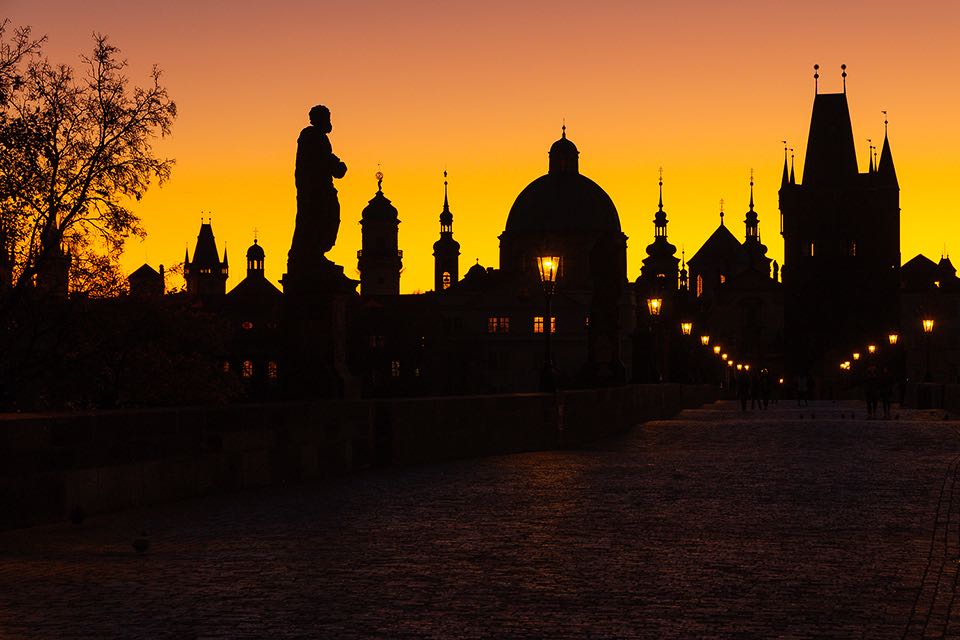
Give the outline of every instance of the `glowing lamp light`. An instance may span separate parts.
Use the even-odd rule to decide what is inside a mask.
[[[741,364],[737,364],[736,367],[738,371],[742,371],[743,369],[743,365]]]
[[[897,344],[899,339],[899,335],[898,334],[894,332],[895,333],[890,333],[888,336],[888,340],[890,345],[893,346]]]
[[[713,348],[714,353],[719,356],[721,352],[722,348],[720,345],[715,345]]]
[[[728,355],[727,353],[723,353],[721,357],[722,357],[723,360],[728,360]]]
[[[934,320],[929,318],[922,320],[922,324],[923,332],[927,334],[932,333],[934,328]]]
[[[750,366],[749,364],[745,364],[744,367],[745,370],[748,371],[750,370]]]
[[[733,367],[734,363],[734,361],[732,360],[727,360],[727,364],[729,367]]]
[[[858,352],[854,352],[852,355],[854,361],[858,361],[860,358],[861,354]]]
[[[538,269],[541,281],[546,286],[552,286],[556,281],[560,265],[561,257],[557,256],[539,256],[537,260]]]
[[[871,354],[871,355],[875,353],[877,348],[875,344],[869,344],[867,348],[869,354]]]
[[[651,316],[654,317],[659,316],[661,311],[663,301],[662,298],[655,298],[647,298],[647,304],[648,310]]]
[[[704,346],[709,346],[710,340],[710,336],[708,335],[701,335],[700,338],[701,344]]]
[[[778,383],[782,385],[784,384],[784,378],[779,378]]]
[[[682,335],[687,336],[691,335],[693,324],[692,322],[681,322],[681,327]]]

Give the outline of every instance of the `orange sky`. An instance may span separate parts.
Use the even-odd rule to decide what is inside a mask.
[[[617,206],[628,241],[628,276],[634,280],[653,232],[658,166],[663,166],[669,239],[692,255],[717,225],[718,201],[726,200],[727,225],[742,239],[750,168],[754,168],[762,238],[774,258],[782,258],[777,201],[784,137],[796,148],[799,179],[813,95],[812,63],[821,63],[821,91],[840,90],[839,64],[848,64],[848,91],[862,171],[866,168],[867,137],[882,141],[882,108],[889,111],[891,141],[901,189],[903,261],[920,252],[937,259],[944,245],[960,247],[960,217],[954,214],[960,140],[958,64],[960,57],[960,4],[952,2],[809,3],[805,6],[763,2],[680,1],[669,4],[631,1],[552,2],[364,1],[267,3],[253,0],[79,3],[63,0],[0,0],[1,14],[50,37],[46,50],[54,61],[75,63],[95,30],[107,34],[129,60],[131,78],[144,83],[151,64],[158,63],[180,112],[172,136],[156,147],[178,161],[169,184],[151,190],[137,208],[149,235],[146,241],[128,243],[125,267],[179,263],[188,243],[192,252],[201,215],[211,215],[218,244],[230,250],[232,288],[244,275],[243,255],[256,227],[267,254],[267,276],[276,281],[283,272],[295,214],[293,167],[296,139],[311,105],[324,102],[333,112],[332,144],[350,170],[339,183],[342,223],[337,245],[328,255],[355,278],[360,212],[375,191],[378,162],[385,174],[384,191],[400,211],[404,293],[432,288],[432,242],[438,237],[444,167],[448,168],[455,237],[462,245],[461,274],[475,261],[497,266],[499,235],[514,199],[526,184],[546,172],[548,147],[559,135],[562,118],[581,153],[581,171],[605,188]]]

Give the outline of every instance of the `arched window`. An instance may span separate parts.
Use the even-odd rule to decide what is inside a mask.
[[[278,377],[278,366],[277,362],[273,361],[269,361],[267,364],[267,375],[268,379],[272,380],[276,380]]]
[[[448,272],[443,272],[442,277],[442,287],[444,290],[449,288],[451,285],[451,274]]]
[[[241,374],[243,378],[251,378],[253,375],[253,362],[249,360],[244,360],[242,364]]]
[[[697,275],[696,280],[696,296],[701,297],[703,293],[703,280],[702,275]]]

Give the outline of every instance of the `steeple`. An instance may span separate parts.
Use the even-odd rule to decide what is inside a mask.
[[[254,242],[248,249],[246,254],[247,264],[247,277],[264,277],[265,253],[263,249],[258,243],[258,239],[254,237]]]
[[[433,244],[435,264],[435,291],[441,292],[449,288],[459,281],[459,266],[460,244],[454,239],[452,230],[453,216],[449,208],[447,172],[445,169],[443,173],[444,181],[444,198],[442,211],[440,215],[440,238]]]
[[[640,278],[647,281],[651,287],[655,287],[662,291],[675,291],[678,286],[678,265],[679,261],[676,257],[676,247],[667,241],[667,215],[663,208],[663,190],[662,167],[660,171],[658,184],[659,188],[658,209],[654,216],[655,232],[653,242],[646,247],[647,256],[642,262],[641,274]]]
[[[752,240],[759,242],[758,221],[758,216],[754,209],[754,185],[753,170],[751,170],[750,181],[750,190],[749,209],[745,216],[745,237],[747,242]]]
[[[383,173],[379,170],[376,175],[378,190],[361,213],[361,238],[362,248],[358,253],[358,270],[360,274],[360,292],[361,296],[376,295],[399,295],[399,286],[402,269],[402,252],[398,247],[398,235],[399,223],[398,212],[382,191]]]
[[[869,166],[868,173],[871,174],[875,173],[874,157],[872,139],[868,138],[867,140],[868,144]]]
[[[883,145],[880,156],[877,172],[879,179],[883,185],[898,187],[898,182],[892,156],[888,135],[888,123],[886,111],[883,111],[885,132]]]
[[[789,184],[788,159],[787,157],[788,149],[786,140],[783,141],[784,147],[784,159],[782,175],[781,183],[781,187],[785,186]]]
[[[846,94],[818,94],[815,97],[804,166],[803,184],[813,186],[835,186],[852,183],[858,173],[855,147],[849,110]]]
[[[663,237],[665,240],[667,236],[667,215],[663,208],[663,192],[662,167],[660,168],[659,189],[658,211],[656,212],[654,220],[655,224],[655,238]]]
[[[790,150],[790,184],[795,185],[796,183],[794,167],[794,150],[792,147]]]
[[[192,262],[185,258],[184,269],[184,276],[187,282],[187,290],[188,294],[199,296],[208,302],[225,295],[228,272],[228,264],[226,246],[222,262],[216,248],[216,243],[212,229],[212,219],[208,218],[208,222],[202,222],[198,235]]]
[[[724,225],[724,201],[721,197],[720,202],[719,216],[720,218],[720,226],[723,227]]]

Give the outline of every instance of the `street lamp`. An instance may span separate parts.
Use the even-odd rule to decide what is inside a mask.
[[[872,355],[876,352],[877,347],[873,344],[871,344],[867,346],[868,353]]]
[[[649,313],[652,317],[656,317],[660,315],[661,310],[663,301],[662,298],[653,297],[647,299],[647,305]]]
[[[706,347],[707,346],[709,346],[710,340],[710,336],[705,334],[700,336],[700,340],[702,345]]]
[[[852,356],[854,361],[858,361],[860,358],[861,354],[858,352],[853,352]]]
[[[889,345],[894,346],[898,344],[899,336],[896,332],[891,332],[888,336]]]
[[[922,326],[924,334],[926,353],[926,370],[924,378],[924,382],[931,382],[932,380],[930,371],[931,367],[930,344],[930,336],[934,329],[934,320],[931,318],[924,318],[922,321]]]
[[[721,345],[715,345],[713,348],[714,353],[719,356],[721,353],[722,349]]]
[[[692,322],[681,322],[681,329],[682,335],[686,336],[690,336],[692,332],[693,324]]]
[[[551,349],[551,334],[553,330],[552,311],[551,307],[552,297],[555,291],[556,282],[561,260],[561,256],[539,256],[537,260],[538,269],[545,296],[545,317],[544,321],[545,347],[545,356],[543,369],[541,377],[541,391],[552,392],[556,391],[556,384]]]

